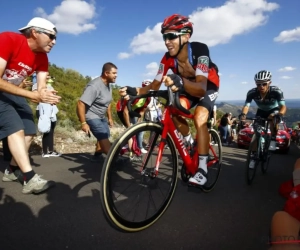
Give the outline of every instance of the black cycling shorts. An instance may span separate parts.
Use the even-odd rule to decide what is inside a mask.
[[[207,82],[207,89],[204,97],[200,98],[192,96],[189,94],[185,92],[181,93],[180,96],[184,96],[188,100],[190,105],[190,109],[195,107],[198,106],[205,107],[211,115],[211,112],[213,112],[213,107],[218,96],[218,92],[219,88],[214,84],[210,82]]]
[[[279,111],[279,107],[276,107],[272,109],[267,111],[261,109],[257,109],[256,116],[256,117],[258,116],[265,119],[269,117],[269,115],[270,115],[276,111]]]

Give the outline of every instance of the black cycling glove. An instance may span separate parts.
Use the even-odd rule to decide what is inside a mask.
[[[171,75],[167,75],[173,80],[174,84],[170,86],[176,85],[175,86],[180,90],[178,91],[182,91],[184,89],[183,85],[183,81],[181,77],[179,75],[175,74],[169,74]]]

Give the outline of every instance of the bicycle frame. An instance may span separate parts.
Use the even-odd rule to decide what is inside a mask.
[[[257,147],[258,152],[261,148],[261,137],[265,137],[263,138],[268,139],[271,137],[268,135],[269,125],[270,127],[269,119],[265,119],[258,117],[254,119],[252,118],[250,119],[254,120],[253,129],[254,129],[254,133],[256,137],[255,139],[258,141]],[[260,124],[255,124],[260,122],[263,121],[265,122],[265,126],[263,126]]]
[[[177,129],[171,117],[173,115],[179,115],[186,118],[191,119],[195,118],[193,114],[186,114],[182,112],[176,108],[170,105],[166,107],[163,113],[161,121],[160,121],[163,127],[163,131],[161,135],[162,139],[159,145],[158,156],[156,160],[155,167],[155,171],[154,175],[157,176],[159,171],[159,166],[162,158],[163,152],[166,142],[167,134],[170,135],[178,151],[186,167],[186,171],[190,174],[194,175],[197,171],[199,158],[198,157],[198,153],[196,144],[192,145],[195,149],[195,152],[191,157],[186,147],[182,138],[179,134]],[[208,163],[208,167],[214,164],[219,160],[215,152],[209,144],[209,146],[215,159]]]

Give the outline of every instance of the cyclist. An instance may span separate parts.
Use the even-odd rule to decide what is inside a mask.
[[[170,86],[173,92],[180,91],[180,103],[184,108],[189,109],[195,107],[194,122],[197,132],[198,149],[199,157],[199,165],[198,170],[194,176],[190,178],[189,182],[196,185],[204,185],[207,180],[207,164],[209,148],[209,134],[207,126],[209,115],[213,108],[216,99],[218,95],[219,85],[218,67],[210,60],[209,50],[206,44],[198,42],[188,42],[193,33],[193,25],[187,17],[177,14],[166,17],[161,26],[161,32],[168,52],[162,58],[157,75],[151,84],[143,88],[134,88],[128,87],[120,90],[120,95],[133,95],[146,94],[150,89],[157,90],[160,88],[162,81],[166,86]],[[185,138],[185,140],[192,143],[193,141],[188,125],[185,119],[179,116],[172,117],[172,118],[179,131]],[[173,74],[167,75],[169,69],[173,70]]]
[[[120,98],[116,104],[117,114],[119,118],[123,125],[127,128],[132,124],[134,124],[140,121],[141,121],[142,118],[144,114],[145,109],[146,109],[150,102],[151,98],[141,98],[135,101],[132,105],[132,110],[142,116],[138,120],[137,117],[130,117],[127,107],[127,102],[124,98]],[[147,154],[147,150],[143,148],[143,132],[142,132],[138,134],[137,138],[138,146],[143,154]],[[152,82],[148,80],[144,80],[142,83],[142,87],[148,86],[148,85]],[[131,147],[132,141],[129,141],[129,147],[131,150]]]
[[[239,117],[243,120],[246,116],[249,110],[250,105],[253,99],[258,107],[256,114],[256,116],[267,119],[267,118],[271,119],[276,115],[280,119],[276,119],[276,122],[280,122],[282,120],[282,116],[286,113],[286,107],[284,98],[283,93],[281,89],[275,86],[270,86],[272,82],[271,83],[272,75],[270,71],[262,70],[255,74],[254,79],[256,84],[256,88],[251,89],[247,94],[245,104]],[[272,151],[276,150],[276,139],[277,131],[272,119],[270,123],[271,137],[271,141],[268,149]],[[253,166],[252,165],[252,160],[249,167]]]

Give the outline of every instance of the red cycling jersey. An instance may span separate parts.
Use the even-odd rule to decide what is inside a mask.
[[[219,87],[219,82],[218,69],[216,65],[211,61],[209,54],[209,50],[206,44],[197,42],[188,43],[188,53],[189,61],[191,65],[195,71],[195,77],[199,75],[205,76],[208,80],[210,82]],[[170,56],[167,51],[162,59],[159,68],[158,72],[155,78],[158,81],[162,81],[163,75],[164,77],[167,73],[170,68],[174,74],[180,75],[178,68],[178,63],[176,58]]]
[[[35,71],[41,71],[48,72],[48,58],[46,53],[34,53],[28,45],[27,39],[24,35],[12,32],[4,32],[0,34],[0,57],[7,62],[6,68],[2,78],[7,81],[16,85],[19,85],[26,77],[31,75]]]

